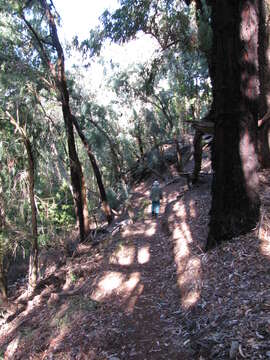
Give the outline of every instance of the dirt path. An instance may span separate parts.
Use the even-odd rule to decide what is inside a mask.
[[[260,237],[256,231],[207,254],[202,252],[207,232],[208,213],[210,202],[210,180],[207,176],[200,185],[188,191],[181,181],[164,187],[164,199],[159,220],[150,219],[149,206],[135,223],[127,225],[114,236],[106,236],[98,248],[82,244],[75,258],[67,260],[67,264],[54,272],[45,285],[41,286],[34,298],[26,304],[22,305],[17,317],[12,316],[0,328],[0,345],[4,359],[78,359],[112,360],[193,359],[200,360],[233,358],[266,359],[269,350],[270,330],[270,295],[269,291],[270,269],[270,241],[266,233],[268,224],[260,225]],[[141,184],[136,190],[133,200],[134,211],[146,199],[149,186]],[[268,186],[263,188],[266,195]]]

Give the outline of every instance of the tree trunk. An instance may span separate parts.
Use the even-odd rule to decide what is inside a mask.
[[[138,145],[140,153],[140,156],[143,160],[144,156],[144,148],[143,143],[140,132],[138,131],[136,131],[136,138]]]
[[[213,106],[207,115],[200,121],[196,121],[192,124],[195,129],[195,133],[193,141],[194,155],[194,167],[191,179],[193,184],[194,184],[198,181],[200,170],[201,172],[202,157],[203,151],[202,138],[203,134],[213,134],[214,132]]]
[[[88,215],[86,193],[84,186],[85,182],[83,176],[82,168],[77,153],[74,136],[73,125],[73,121],[72,123],[73,116],[71,112],[69,98],[69,93],[66,80],[65,71],[65,62],[63,49],[59,40],[56,26],[54,18],[51,12],[51,8],[48,4],[46,0],[40,0],[40,3],[44,10],[46,15],[50,30],[50,34],[53,46],[55,48],[57,55],[57,66],[53,65],[48,57],[41,41],[36,33],[28,22],[28,25],[35,37],[39,45],[42,56],[52,75],[55,80],[56,86],[61,96],[62,109],[65,125],[68,141],[68,148],[70,165],[71,179],[76,206],[76,215],[79,223],[80,235],[80,240],[83,241],[85,236],[85,221],[88,225],[88,217],[86,221],[84,215]],[[27,23],[26,19],[23,20]]]
[[[97,182],[98,187],[99,189],[102,206],[108,222],[109,224],[111,223],[113,218],[112,214],[111,209],[108,203],[107,198],[106,192],[103,183],[101,173],[98,166],[97,162],[90,146],[78,123],[76,118],[73,115],[72,119],[73,123],[82,142],[87,151],[88,156],[92,166]]]
[[[76,216],[79,223],[80,241],[83,241],[85,237],[85,231],[86,227],[84,214],[88,215],[86,196],[85,183],[81,165],[78,156],[75,143],[73,125],[72,120],[71,122],[72,115],[69,108],[66,104],[66,102],[63,102],[62,107],[64,118],[66,131],[68,142],[68,149],[70,165],[71,182],[73,190],[73,194],[76,206]]]
[[[1,244],[1,236],[0,238],[0,290],[2,297],[3,301],[7,299],[7,284],[4,269],[4,261],[5,251],[4,244]],[[5,220],[4,203],[2,193],[2,189],[1,180],[0,182],[0,232],[2,233],[3,230],[5,225]]]
[[[7,300],[7,283],[4,270],[3,262],[4,258],[4,254],[2,253],[0,253],[0,287],[1,297],[3,301]]]
[[[93,119],[91,115],[89,120],[91,124],[97,128],[99,132],[103,134],[103,135],[107,140],[108,141],[111,152],[112,160],[114,175],[116,181],[122,181],[126,182],[126,179],[124,174],[122,173],[119,159],[120,155],[118,149],[117,151],[116,145],[107,133],[107,132],[103,130],[101,126],[99,126]]]
[[[209,235],[207,240],[206,249],[211,248],[222,241],[247,232],[256,226],[260,211],[260,204],[258,192],[258,187],[256,143],[256,137],[259,89],[258,68],[258,56],[257,52],[258,42],[258,0],[251,1],[247,0],[235,1],[220,0],[212,2],[212,23],[213,35],[212,54],[215,64],[212,80],[214,91],[213,101],[215,121],[214,140],[212,151],[212,165],[214,172],[212,186],[212,202],[210,214]]]
[[[201,170],[202,156],[202,137],[203,133],[201,131],[197,130],[196,130],[193,141],[194,153],[194,167],[191,180],[194,185],[198,180],[199,174]]]
[[[176,149],[176,160],[177,158],[176,166],[179,173],[183,172],[183,157],[181,151],[181,149],[179,145],[178,136],[179,131],[177,131],[177,133],[174,137],[174,141]]]
[[[31,207],[32,227],[32,244],[30,256],[29,267],[29,275],[28,286],[31,293],[34,290],[36,286],[38,278],[38,241],[37,218],[37,211],[35,201],[34,188],[35,190],[34,169],[34,159],[31,144],[28,138],[24,138],[24,141],[27,152],[28,160],[28,165],[29,187],[29,198]]]
[[[260,96],[259,119],[263,118],[266,114],[270,112],[270,0],[263,0],[259,2],[260,6],[259,40],[259,65],[260,87]],[[269,114],[267,120],[259,127],[258,132],[258,139],[259,161],[262,168],[270,168],[270,131]]]
[[[23,127],[22,128],[12,115],[6,109],[6,114],[10,119],[11,123],[20,134],[27,152],[28,166],[28,177],[29,199],[31,208],[32,236],[32,244],[30,256],[29,267],[29,273],[28,288],[31,293],[36,286],[38,278],[38,240],[37,217],[37,211],[35,201],[35,167],[34,158],[30,141]]]

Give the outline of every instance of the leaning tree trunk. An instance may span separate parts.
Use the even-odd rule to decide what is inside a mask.
[[[64,54],[58,35],[53,14],[51,12],[51,5],[48,4],[46,0],[40,0],[40,3],[45,12],[47,20],[49,25],[52,44],[57,54],[57,63],[55,66],[48,57],[43,44],[36,32],[23,15],[24,22],[25,21],[33,34],[38,44],[42,58],[50,71],[55,81],[56,86],[61,96],[62,109],[65,125],[68,141],[68,146],[71,177],[71,181],[75,198],[76,208],[76,215],[79,222],[80,236],[80,240],[83,241],[85,236],[85,230],[88,225],[88,215],[85,185],[81,164],[79,160],[75,144],[72,118],[73,118],[70,107],[69,96],[65,73],[65,63]]]
[[[72,115],[69,106],[69,102],[66,102],[63,97],[62,102],[62,109],[64,117],[66,131],[68,142],[68,149],[70,165],[71,182],[73,190],[73,194],[76,206],[76,216],[78,220],[79,224],[80,237],[80,241],[83,241],[85,237],[85,232],[89,226],[88,223],[88,215],[85,184],[84,178],[80,161],[77,152],[75,143],[73,126],[72,119]],[[69,99],[68,93],[66,93],[67,99]]]
[[[260,100],[259,117],[260,119],[264,118],[266,120],[260,123],[259,124],[258,135],[258,139],[259,161],[262,168],[270,168],[270,0],[261,0],[260,3],[259,44],[259,62],[260,90]]]
[[[76,118],[73,115],[72,119],[73,123],[82,142],[84,146],[85,147],[90,161],[96,178],[102,204],[103,210],[106,216],[107,220],[109,224],[112,222],[113,218],[112,214],[111,209],[107,200],[107,197],[105,189],[103,183],[101,173],[98,166],[96,159],[88,142],[78,123]]]
[[[250,0],[233,1],[221,0],[212,2],[212,20],[213,36],[212,55],[215,66],[212,81],[215,90],[213,96],[215,115],[214,143],[212,149],[212,165],[214,172],[212,186],[212,199],[209,235],[207,240],[206,249],[210,249],[218,243],[222,241],[247,232],[256,226],[260,211],[260,204],[258,190],[256,139],[259,88],[258,69],[258,56],[257,52],[258,42],[258,0]]]
[[[32,229],[32,243],[30,256],[29,267],[29,273],[28,286],[31,293],[34,290],[36,286],[38,278],[38,240],[37,217],[37,211],[35,201],[34,188],[35,190],[34,169],[34,159],[31,144],[28,138],[24,138],[24,141],[27,152],[28,162],[28,166],[29,188],[29,198],[31,207]]]
[[[107,139],[109,145],[112,158],[113,169],[114,173],[114,177],[116,181],[120,181],[123,185],[127,182],[125,175],[121,170],[120,159],[120,154],[115,143],[107,133],[98,123],[93,120],[92,115],[91,115],[89,120],[91,124],[96,127],[99,132]]]
[[[36,286],[38,278],[38,240],[37,217],[37,211],[35,201],[35,166],[33,153],[31,143],[23,127],[22,128],[12,115],[6,109],[6,114],[10,119],[11,123],[16,129],[20,134],[23,142],[26,149],[28,162],[28,180],[29,198],[31,210],[32,234],[32,243],[30,256],[29,267],[29,273],[28,288],[31,293],[34,290]]]

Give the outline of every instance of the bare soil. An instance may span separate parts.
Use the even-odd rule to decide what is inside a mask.
[[[149,197],[150,180],[135,187],[131,204],[136,215],[133,222],[127,222],[111,233],[100,235],[96,247],[88,243],[81,244],[72,258],[67,258],[65,264],[59,267],[47,267],[45,279],[41,280],[35,294],[27,299],[25,282],[12,289],[9,307],[0,320],[0,359],[58,359],[133,360],[176,359],[270,359],[270,190],[269,171],[260,172],[262,208],[261,220],[257,228],[247,235],[238,237],[207,253],[203,252],[207,234],[211,177],[208,164],[205,159],[205,174],[198,185],[188,190],[184,179],[163,185],[164,196],[160,216],[157,220],[151,218]]]

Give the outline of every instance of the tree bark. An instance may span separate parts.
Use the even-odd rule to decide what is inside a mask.
[[[68,141],[68,147],[70,166],[71,180],[76,206],[76,216],[79,222],[80,240],[83,241],[85,236],[85,230],[88,225],[88,215],[86,195],[85,184],[81,164],[79,160],[75,144],[73,125],[73,121],[72,123],[73,116],[70,108],[69,95],[65,74],[65,62],[63,50],[59,40],[54,18],[51,12],[51,10],[46,0],[40,0],[40,3],[45,12],[49,26],[52,42],[57,54],[57,64],[53,65],[48,57],[41,41],[35,31],[23,16],[24,20],[28,25],[39,45],[42,57],[45,63],[49,69],[55,81],[58,90],[61,96],[62,109]]]
[[[29,263],[29,271],[28,288],[31,293],[36,286],[38,278],[38,240],[37,217],[37,211],[35,201],[35,165],[32,147],[31,143],[24,129],[19,124],[11,114],[6,109],[6,114],[10,119],[11,123],[20,134],[25,147],[26,148],[28,164],[28,184],[29,198],[31,210],[32,234],[32,244]]]
[[[108,203],[107,198],[106,192],[103,183],[101,173],[98,166],[96,159],[89,144],[78,123],[76,118],[73,116],[72,120],[74,125],[81,140],[86,150],[93,169],[97,181],[98,189],[99,187],[100,196],[104,213],[105,213],[107,220],[109,224],[111,223],[113,218],[112,214],[111,209]]]
[[[73,190],[73,194],[76,206],[75,210],[77,219],[79,223],[80,241],[84,241],[86,227],[85,220],[88,224],[88,214],[86,196],[85,183],[83,174],[81,164],[79,160],[76,148],[74,134],[72,119],[72,115],[69,108],[69,101],[67,106],[66,101],[63,101],[62,108],[63,113],[68,143],[68,149],[70,166],[71,182]],[[87,218],[84,218],[86,214]],[[69,97],[67,93],[68,99]]]
[[[37,211],[35,201],[35,169],[34,160],[31,143],[28,138],[24,138],[24,141],[27,152],[28,162],[29,191],[29,198],[31,207],[32,229],[32,244],[29,263],[29,275],[28,286],[31,293],[34,290],[36,286],[38,278],[38,240],[37,217]]]
[[[206,246],[206,251],[222,241],[247,232],[256,226],[260,211],[260,202],[258,192],[258,178],[257,171],[258,165],[256,149],[256,136],[258,109],[259,86],[258,67],[258,0],[248,0],[234,1],[220,0],[212,3],[212,24],[213,34],[212,55],[215,65],[212,80],[214,90],[213,103],[215,122],[214,139],[212,149],[212,167],[214,172],[212,186],[212,201],[210,215],[209,234]]]
[[[109,223],[112,221],[112,216],[110,207],[107,201],[106,193],[103,184],[101,174],[94,156],[88,143],[75,117],[72,113],[70,108],[68,87],[66,82],[65,71],[64,53],[60,42],[58,36],[56,25],[52,14],[46,0],[40,0],[43,8],[45,10],[50,29],[50,32],[53,44],[57,52],[58,59],[57,64],[57,73],[56,80],[58,89],[61,95],[62,108],[64,116],[69,142],[68,141],[70,152],[71,160],[71,175],[72,183],[75,188],[75,199],[77,203],[77,210],[79,219],[81,240],[83,240],[85,232],[84,227],[84,213],[86,210],[84,206],[86,202],[86,198],[83,199],[85,192],[83,188],[84,181],[80,162],[77,156],[74,139],[73,126],[74,125],[78,134],[87,150],[88,156],[91,162],[97,181],[100,193],[103,208]]]
[[[4,270],[4,263],[5,249],[3,244],[1,244],[1,237],[0,239],[0,290],[2,297],[4,301],[7,299],[7,283]],[[3,230],[5,225],[5,220],[4,203],[2,195],[2,189],[1,180],[0,182],[0,232],[2,233]]]
[[[194,167],[191,179],[193,184],[194,184],[198,181],[200,170],[201,172],[202,154],[202,137],[203,133],[201,131],[197,130],[196,130],[193,141],[194,153]]]
[[[266,114],[270,112],[270,0],[263,0],[259,2],[260,6],[259,11],[260,16],[259,29],[259,65],[260,87],[260,97],[259,118],[262,119]],[[259,127],[258,132],[258,139],[259,161],[262,168],[270,168],[270,129],[269,114],[267,120]]]
[[[5,301],[7,300],[7,283],[5,275],[3,262],[4,258],[4,254],[0,253],[0,289],[2,300]]]
[[[113,166],[115,178],[118,182],[118,180],[126,182],[126,179],[124,174],[121,170],[120,162],[119,157],[121,157],[120,152],[119,154],[119,149],[116,148],[116,145],[107,133],[108,132],[104,131],[102,127],[97,123],[93,120],[92,115],[91,115],[89,120],[91,124],[97,128],[99,132],[103,134],[103,136],[107,139],[111,151],[112,159]]]

